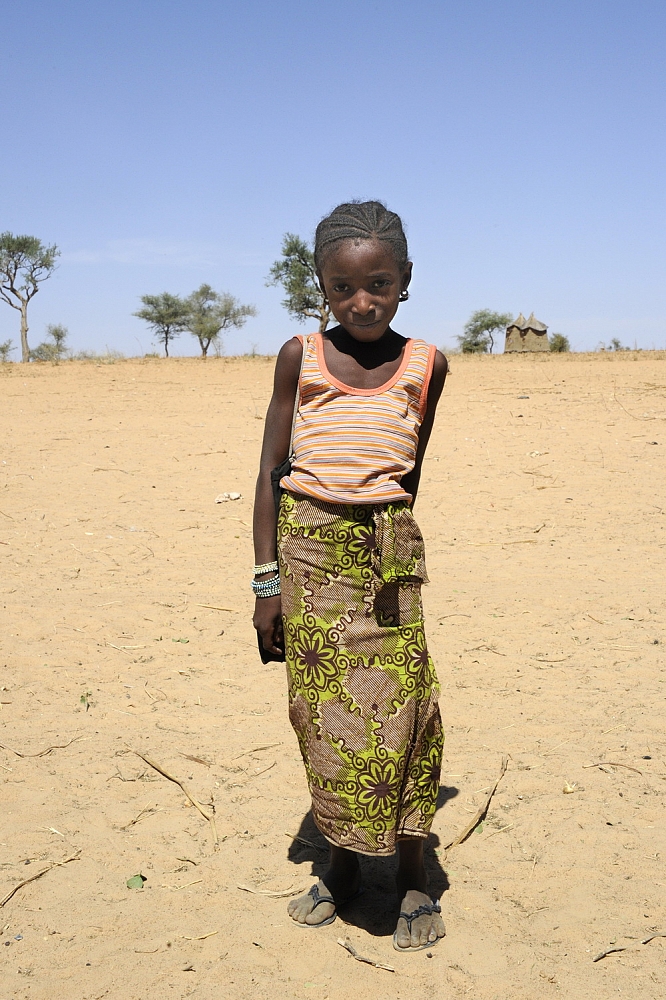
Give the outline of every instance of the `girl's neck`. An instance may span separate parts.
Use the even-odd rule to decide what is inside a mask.
[[[406,338],[398,334],[389,327],[379,340],[371,342],[362,342],[355,339],[341,326],[337,326],[323,333],[324,338],[328,339],[338,353],[350,356],[367,371],[397,360],[401,357],[406,342]]]

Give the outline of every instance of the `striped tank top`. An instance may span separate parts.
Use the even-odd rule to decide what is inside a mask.
[[[299,386],[299,400],[294,432],[292,472],[280,481],[283,488],[324,501],[338,503],[382,504],[393,501],[411,500],[411,495],[402,488],[400,479],[414,468],[420,426],[427,403],[427,392],[435,357],[436,348],[419,339],[409,339],[405,345],[402,361],[398,370],[388,382],[374,389],[362,389],[349,387],[332,376],[326,365],[322,335],[317,333],[299,338],[304,346],[303,366]]]

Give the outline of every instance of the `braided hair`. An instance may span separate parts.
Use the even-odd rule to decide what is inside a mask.
[[[326,217],[320,221],[316,229],[314,253],[316,269],[321,271],[324,260],[335,244],[343,240],[376,240],[387,243],[399,267],[403,268],[408,260],[408,251],[407,242],[400,217],[387,209],[385,205],[377,201],[343,203],[339,205]]]

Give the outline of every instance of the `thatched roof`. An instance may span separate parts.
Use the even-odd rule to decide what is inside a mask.
[[[507,331],[515,327],[521,330],[523,329],[526,321],[522,313],[522,311],[517,318],[507,325]]]
[[[528,329],[538,333],[546,333],[548,328],[545,324],[535,318],[533,311],[527,321],[524,321],[523,329]]]

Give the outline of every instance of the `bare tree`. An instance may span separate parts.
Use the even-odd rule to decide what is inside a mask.
[[[133,314],[146,321],[151,328],[157,342],[163,345],[165,350],[165,356],[169,357],[169,342],[177,336],[186,328],[188,311],[187,305],[180,297],[167,292],[156,295],[145,295],[140,298],[145,307]]]
[[[206,357],[211,344],[218,348],[222,331],[233,327],[238,328],[243,326],[247,318],[258,313],[253,305],[243,305],[230,294],[215,292],[209,284],[203,284],[185,300],[187,311],[185,328],[198,339],[201,349],[202,357]]]
[[[9,232],[0,233],[0,297],[8,304],[19,311],[21,315],[20,335],[21,339],[22,362],[28,362],[30,358],[27,313],[29,302],[39,289],[40,284],[50,276],[55,268],[57,257],[61,254],[56,245],[46,246],[38,238],[24,235],[16,236]]]
[[[326,297],[320,287],[315,266],[314,255],[304,240],[294,234],[286,233],[283,239],[282,250],[282,258],[273,264],[266,282],[267,286],[282,285],[286,293],[286,297],[282,303],[289,313],[300,322],[304,322],[308,317],[319,321],[319,331],[324,332],[329,324],[330,310]]]

